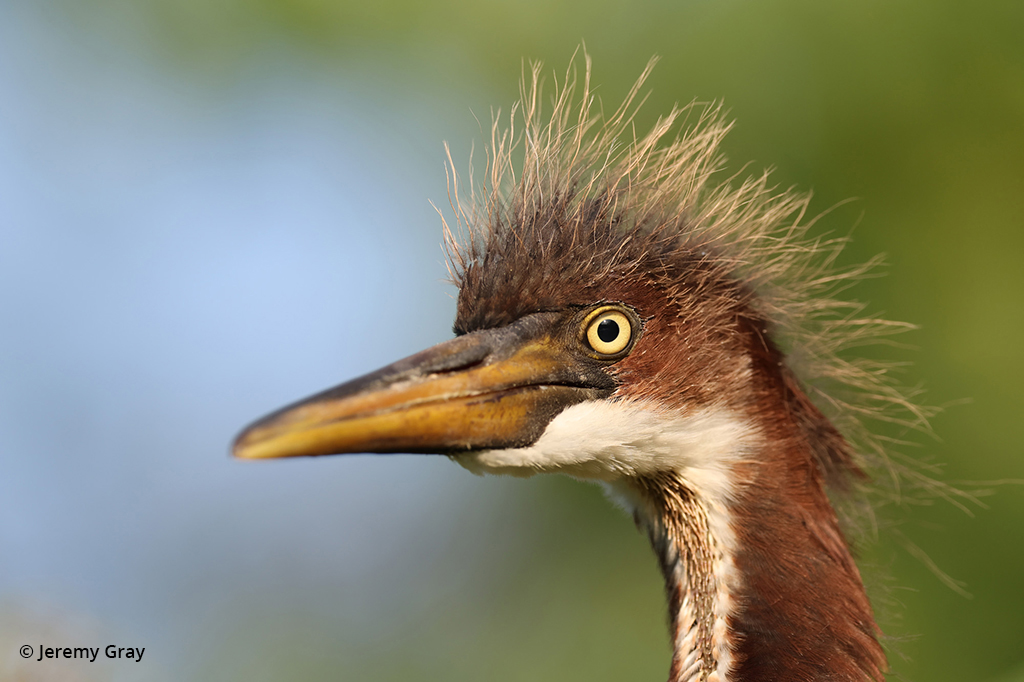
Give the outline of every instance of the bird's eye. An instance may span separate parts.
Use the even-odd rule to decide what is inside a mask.
[[[633,337],[633,325],[630,319],[620,310],[613,308],[596,311],[586,323],[586,340],[590,347],[600,355],[609,356],[616,355],[627,349]]]

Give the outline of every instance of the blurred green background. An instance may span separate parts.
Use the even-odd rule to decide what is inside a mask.
[[[927,403],[947,406],[911,454],[944,465],[941,477],[952,482],[1024,479],[1024,353],[1024,3],[922,1],[462,2],[347,2],[336,0],[5,0],[0,7],[0,267],[4,270],[1,445],[4,459],[0,655],[6,679],[329,680],[661,680],[670,660],[660,576],[644,540],[597,488],[566,480],[477,479],[440,458],[352,458],[250,465],[225,460],[233,430],[263,412],[444,338],[453,310],[439,247],[440,224],[427,199],[446,205],[442,140],[449,141],[460,169],[496,106],[509,109],[525,60],[540,60],[559,75],[584,41],[602,100],[615,106],[653,54],[661,56],[639,121],[642,128],[677,102],[722,101],[737,125],[725,142],[731,170],[772,167],[778,186],[813,189],[815,213],[854,197],[822,221],[821,230],[854,234],[845,262],[887,254],[886,277],[864,281],[852,294],[873,310],[920,325],[891,356],[909,363],[900,380],[925,387]],[[1024,681],[1024,493],[1005,483],[967,513],[942,502],[885,511],[970,597],[950,589],[888,533],[862,550],[898,680]],[[143,663],[92,669],[21,662],[13,653],[22,641],[90,645],[112,638],[150,651]]]

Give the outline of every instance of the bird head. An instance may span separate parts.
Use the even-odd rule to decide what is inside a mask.
[[[808,239],[807,196],[772,190],[766,174],[738,183],[713,181],[721,167],[720,141],[729,128],[715,107],[676,109],[640,138],[633,131],[634,104],[643,76],[619,109],[601,121],[589,92],[589,60],[582,85],[570,74],[555,95],[551,115],[541,115],[539,70],[511,118],[521,117],[521,137],[495,122],[486,180],[466,202],[452,186],[457,224],[444,230],[452,277],[459,290],[453,339],[273,413],[246,428],[234,443],[235,456],[252,459],[368,452],[443,453],[473,472],[525,476],[552,471],[602,483],[631,510],[661,560],[669,601],[674,651],[670,680],[880,679],[885,663],[868,600],[826,492],[861,476],[856,453],[797,376],[785,350],[798,350],[826,378],[875,388],[876,394],[896,396],[867,369],[835,359],[835,339],[873,333],[884,323],[851,314],[860,308],[827,295],[857,273],[837,273],[831,266],[841,242]]]
[[[707,247],[695,254],[647,234],[595,244],[605,226],[593,225],[585,239],[581,232],[558,234],[575,245],[531,241],[537,253],[518,251],[498,267],[472,264],[464,273],[455,328],[456,337],[382,369],[274,413],[246,429],[236,444],[236,455],[251,458],[360,452],[417,452],[446,454],[473,471],[522,475],[556,471],[609,482],[676,466],[674,461],[702,443],[670,443],[673,422],[683,421],[701,431],[676,434],[684,440],[748,437],[755,427],[741,416],[750,409],[751,360],[748,345],[760,342],[765,322],[749,317],[741,285],[719,272]],[[588,253],[602,272],[585,274],[572,266],[581,253]]]

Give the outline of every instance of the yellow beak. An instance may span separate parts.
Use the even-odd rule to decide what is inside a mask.
[[[558,313],[539,313],[522,319],[506,327],[470,333],[442,343],[372,373],[279,410],[250,425],[235,439],[233,455],[250,459],[366,452],[452,453],[466,450],[522,447],[535,441],[553,417],[571,404],[607,396],[615,386],[610,376],[574,350],[575,344],[555,332]]]

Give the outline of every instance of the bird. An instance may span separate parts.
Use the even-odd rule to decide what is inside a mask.
[[[881,365],[840,354],[841,350],[906,327],[865,313],[865,306],[841,294],[878,263],[839,268],[836,261],[848,238],[816,234],[808,214],[810,194],[774,188],[768,171],[747,178],[727,174],[721,142],[732,126],[718,104],[677,106],[641,135],[636,122],[653,59],[621,103],[607,116],[593,90],[589,54],[582,70],[573,63],[547,99],[541,65],[524,72],[519,101],[505,118],[495,114],[483,179],[464,187],[447,152],[452,219],[442,216],[444,249],[458,294],[453,339],[274,412],[245,428],[233,443],[234,456],[251,459],[355,453],[441,453],[473,473],[517,476],[557,473],[600,484],[648,536],[664,577],[672,651],[668,682],[731,682],[882,681],[888,668],[882,636],[848,540],[850,528],[838,509],[863,508],[859,500],[885,450],[865,425],[895,409],[924,418],[908,393],[893,383]]]

